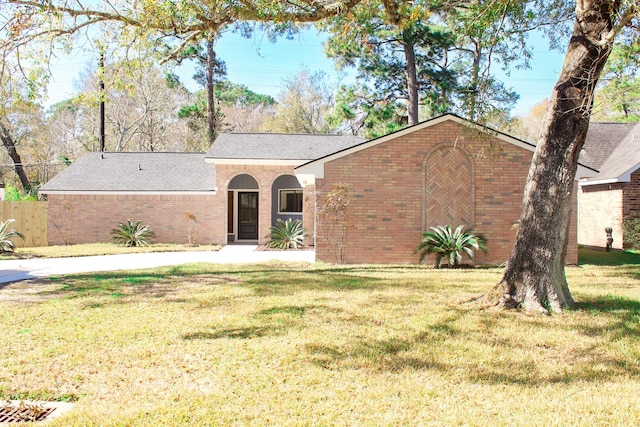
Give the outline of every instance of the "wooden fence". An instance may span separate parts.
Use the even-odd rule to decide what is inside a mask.
[[[16,221],[11,224],[10,228],[13,228],[24,235],[24,240],[18,239],[13,240],[17,247],[32,247],[47,246],[47,202],[28,202],[0,202],[0,220],[4,221],[13,217]]]

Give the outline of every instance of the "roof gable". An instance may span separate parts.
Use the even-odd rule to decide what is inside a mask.
[[[286,134],[264,133],[223,133],[218,136],[205,156],[206,161],[221,164],[284,164],[296,166],[306,162],[326,155],[365,142],[363,138],[351,135]]]
[[[155,152],[138,153],[126,152],[110,152],[104,153],[92,152],[84,155],[42,187],[39,191],[43,193],[70,192],[115,192],[119,193],[134,192],[208,192],[215,191],[215,166],[204,162],[204,153],[177,153]]]
[[[532,152],[535,150],[535,145],[511,136],[499,131],[481,125],[462,118],[453,114],[445,114],[401,130],[360,144],[328,155],[311,161],[299,166],[295,169],[297,174],[301,177],[303,181],[309,182],[315,178],[324,178],[324,164],[331,161],[386,142],[412,133],[418,131],[429,128],[448,121],[454,122],[471,129]],[[578,177],[590,176],[594,176],[594,171],[579,164]]]

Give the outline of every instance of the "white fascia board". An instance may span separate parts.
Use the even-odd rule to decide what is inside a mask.
[[[302,187],[305,187],[309,185],[315,185],[315,179],[318,177],[314,174],[304,173],[300,173],[296,170],[295,175],[299,182]]]
[[[281,159],[227,159],[209,158],[204,159],[207,163],[211,163],[219,165],[243,165],[266,166],[291,166],[295,167],[300,165],[310,160]]]
[[[315,161],[317,162],[312,162],[299,167],[295,168],[294,173],[295,171],[296,176],[305,175],[313,175],[317,179],[324,179],[324,167],[325,161]]]
[[[447,114],[419,124],[367,142],[360,144],[356,146],[308,163],[296,168],[296,174],[314,174],[317,179],[324,179],[324,164],[347,155],[381,144],[390,140],[398,138],[408,134],[440,124],[447,121],[451,121],[489,135],[508,143],[527,150],[531,152],[535,152],[535,145],[526,142],[495,130],[486,128],[480,125],[454,115]],[[598,172],[579,164],[576,179],[595,177]]]
[[[324,164],[334,160],[386,142],[439,124],[448,121],[452,121],[460,124],[494,136],[504,141],[533,152],[535,147],[525,142],[498,132],[490,130],[454,115],[447,114],[404,129],[385,136],[380,137],[322,158],[315,161],[311,161],[296,169],[296,173],[307,174],[314,174],[317,179],[324,179]]]
[[[217,195],[217,189],[210,191],[78,191],[56,190],[39,190],[38,192],[42,194],[65,195]]]
[[[609,178],[599,179],[588,181],[581,181],[579,184],[580,187],[584,186],[588,186],[602,184],[625,183],[631,182],[631,175],[639,169],[640,169],[640,163],[634,166],[623,173],[619,176],[614,178]]]

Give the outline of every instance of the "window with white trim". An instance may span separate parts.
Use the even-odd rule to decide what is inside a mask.
[[[303,193],[303,189],[280,189],[279,192],[278,214],[291,214],[302,213]]]

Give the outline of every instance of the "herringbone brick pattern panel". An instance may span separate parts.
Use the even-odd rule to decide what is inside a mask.
[[[472,226],[473,222],[472,201],[472,164],[470,158],[463,150],[448,146],[442,146],[433,151],[426,162],[425,197],[426,220],[425,229],[433,226],[449,224],[454,227],[461,224]]]

